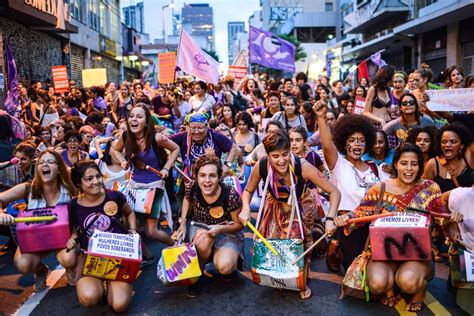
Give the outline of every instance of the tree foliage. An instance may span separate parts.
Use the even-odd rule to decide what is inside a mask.
[[[301,42],[297,40],[297,38],[293,35],[281,34],[283,35],[277,35],[281,38],[293,44],[296,48],[295,57],[295,61],[304,61],[304,60],[307,56],[307,55],[304,49],[301,45]]]
[[[202,50],[205,52],[213,58],[218,62],[220,62],[219,56],[218,55],[216,51],[215,50],[211,50],[209,51],[205,49]]]

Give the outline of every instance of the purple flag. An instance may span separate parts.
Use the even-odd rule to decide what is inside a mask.
[[[270,32],[266,31],[250,26],[249,43],[249,51],[250,55],[249,59],[251,63],[256,63],[269,68],[278,69],[290,72],[295,72],[295,46],[287,41],[280,38]]]
[[[18,80],[17,75],[17,70],[16,66],[10,47],[8,38],[5,42],[6,59],[7,65],[6,65],[8,85],[7,96],[5,100],[5,110],[12,116],[16,117],[17,107],[19,104]]]
[[[381,67],[388,64],[382,59],[381,53],[386,50],[384,49],[375,53],[370,56],[371,61],[380,68]]]

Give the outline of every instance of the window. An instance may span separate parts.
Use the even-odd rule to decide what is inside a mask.
[[[82,5],[83,0],[70,0],[69,8],[71,16],[78,21],[83,22],[83,3]]]
[[[326,2],[325,5],[325,11],[333,11],[333,3],[331,2]]]

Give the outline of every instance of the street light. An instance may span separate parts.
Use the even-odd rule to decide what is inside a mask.
[[[165,25],[165,18],[164,11],[167,7],[168,8],[174,9],[175,7],[174,0],[172,0],[172,2],[170,4],[162,6],[162,11],[163,29],[162,33],[163,35],[163,44],[167,43],[166,42]]]

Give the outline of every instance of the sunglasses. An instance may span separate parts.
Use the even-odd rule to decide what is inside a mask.
[[[415,101],[413,100],[408,100],[410,101],[405,101],[401,102],[401,105],[405,106],[410,105],[415,105]]]

